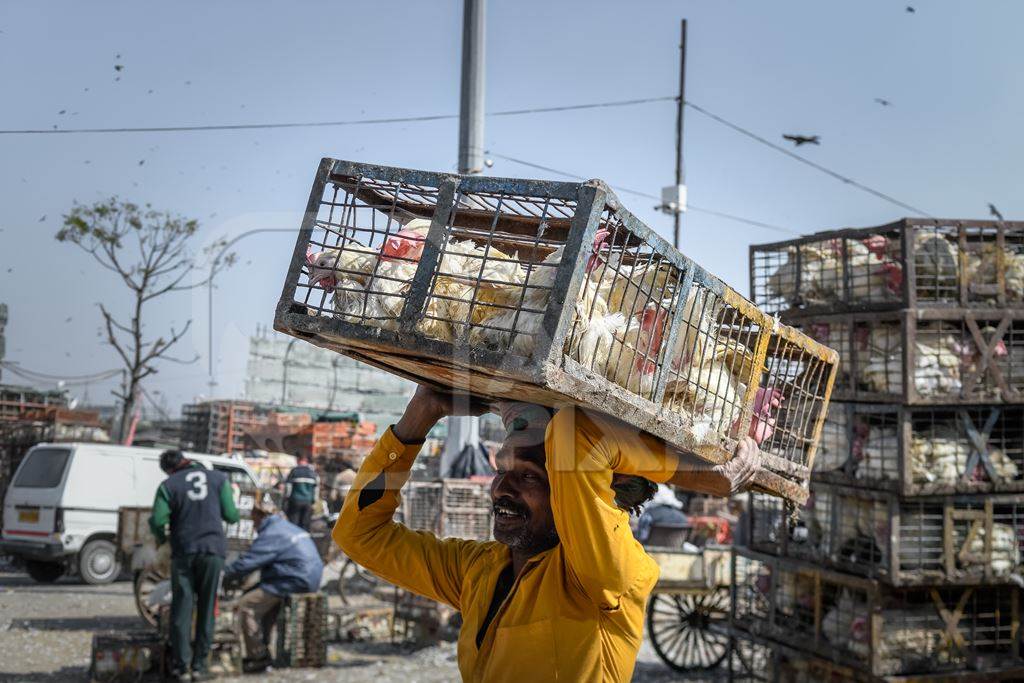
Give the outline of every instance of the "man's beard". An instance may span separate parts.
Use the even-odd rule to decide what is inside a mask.
[[[505,529],[500,527],[496,517],[494,527],[494,536],[496,540],[506,545],[513,551],[523,553],[531,556],[549,549],[558,544],[560,540],[557,531],[553,525],[550,529],[539,532],[529,526],[529,511],[523,506],[508,498],[503,498],[497,502],[518,512],[522,515],[523,522],[512,529]]]

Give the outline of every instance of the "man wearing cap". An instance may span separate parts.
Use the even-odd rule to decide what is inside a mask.
[[[361,467],[332,535],[337,543],[356,562],[398,586],[452,606],[463,614],[458,644],[458,666],[465,681],[630,681],[641,640],[645,605],[658,577],[658,567],[631,534],[628,515],[654,495],[656,481],[725,497],[747,486],[760,464],[760,453],[753,439],[740,439],[734,458],[724,465],[710,466],[608,416],[571,407],[553,413],[540,406],[518,403],[499,406],[508,433],[496,457],[497,473],[491,484],[495,542],[437,538],[429,533],[413,531],[392,521],[402,487],[428,430],[443,416],[483,413],[483,405],[455,406],[451,397],[420,386],[399,422],[385,432]]]
[[[244,667],[247,672],[264,671],[271,663],[267,647],[269,631],[285,598],[291,594],[315,592],[319,590],[323,566],[315,544],[308,532],[276,514],[270,496],[264,496],[253,507],[252,515],[253,523],[258,535],[249,550],[225,568],[225,582],[236,582],[255,571],[260,570],[260,581],[257,587],[244,594],[236,604],[242,628],[246,657]]]
[[[169,477],[158,487],[149,524],[158,544],[165,542],[168,536],[164,529],[169,525],[172,563],[171,576],[172,597],[170,638],[171,644],[171,678],[181,679],[191,666],[192,680],[202,680],[209,677],[206,662],[213,636],[215,598],[227,549],[222,521],[231,524],[237,523],[240,517],[235,505],[231,486],[225,474],[189,460],[179,450],[167,450],[160,455],[160,467]],[[195,642],[191,638],[194,605],[196,609]]]

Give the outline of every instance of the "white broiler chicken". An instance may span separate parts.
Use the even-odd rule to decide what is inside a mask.
[[[471,344],[499,350],[509,350],[516,354],[528,357],[532,356],[552,291],[557,270],[564,253],[564,247],[560,246],[540,263],[532,266],[528,277],[524,276],[517,287],[512,288],[509,304],[514,307],[487,318],[484,325],[470,329],[469,340]],[[598,283],[588,278],[582,286],[574,306],[575,316],[565,351],[586,367],[598,371],[605,366],[612,348],[614,336],[625,327],[625,315],[610,310],[604,298],[598,293]],[[588,274],[598,265],[600,247],[609,234],[607,230],[598,231],[594,241],[593,252],[586,266]],[[522,296],[522,285],[526,286],[526,294]]]

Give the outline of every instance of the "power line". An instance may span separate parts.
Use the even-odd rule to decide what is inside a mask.
[[[696,212],[708,214],[759,227],[788,234],[800,234],[798,231],[710,209],[703,208],[690,204],[688,208]],[[488,151],[490,156],[524,166],[582,181],[589,180],[582,176],[539,164]],[[660,202],[661,198],[651,194],[615,185],[608,185],[616,190]]]
[[[0,361],[0,366],[12,372],[28,379],[63,381],[70,383],[98,381],[116,376],[121,373],[121,369],[112,369],[84,375],[57,375],[30,370],[19,365],[19,364],[7,361]]]
[[[424,122],[457,119],[458,115],[454,114],[346,120],[336,121],[206,125],[101,128],[48,129],[14,129],[0,130],[0,135],[85,134],[216,131],[299,128],[308,128]],[[547,107],[498,111],[486,115],[492,117],[514,116],[605,108],[621,107],[676,100],[675,96],[656,97],[631,99]]]
[[[865,185],[797,154],[747,129],[705,109],[691,101],[687,100],[686,105],[709,118],[781,153],[830,176],[844,183],[852,186],[895,205],[926,217],[933,217],[929,213],[913,206],[900,201],[880,191]]]

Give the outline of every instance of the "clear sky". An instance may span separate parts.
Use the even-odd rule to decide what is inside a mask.
[[[1008,0],[720,1],[490,0],[487,21],[487,109],[499,110],[673,95],[677,88],[679,19],[689,19],[688,99],[774,141],[785,132],[819,134],[823,144],[799,148],[801,154],[938,217],[984,217],[991,201],[1009,218],[1024,218],[1024,83],[1024,55],[1018,46],[1024,3]],[[0,129],[157,126],[335,120],[454,113],[458,110],[461,3],[456,0],[379,0],[375,2],[6,2],[0,8]],[[74,375],[118,367],[113,353],[98,336],[98,301],[125,308],[116,280],[87,257],[52,239],[71,204],[114,195],[202,220],[201,243],[263,227],[297,229],[317,160],[326,156],[436,170],[455,170],[457,121],[426,123],[254,131],[0,136],[0,298],[9,304],[8,359],[36,371]],[[770,150],[690,110],[686,115],[686,168],[691,203],[801,232],[887,222],[908,213]],[[654,194],[673,180],[675,104],[664,102],[632,107],[487,119],[485,140],[491,151]],[[258,324],[270,325],[295,235],[269,232],[239,242],[239,266],[221,276],[214,294],[218,397],[241,390],[248,337]],[[207,304],[205,290],[165,301],[147,322],[150,332],[194,320],[179,355],[200,354],[195,366],[164,366],[147,386],[164,394],[172,407],[206,393]],[[748,244],[784,238],[786,234],[691,211],[685,218],[683,251],[746,293]],[[653,201],[622,193],[624,204],[668,237],[672,219],[652,210]],[[558,177],[496,159],[491,175]],[[109,383],[89,386],[90,400],[109,402]]]

